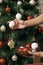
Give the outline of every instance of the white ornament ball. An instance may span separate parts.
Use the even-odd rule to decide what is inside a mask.
[[[31,44],[31,48],[34,49],[38,48],[38,44],[34,42],[34,43]]]
[[[22,46],[20,46],[20,48],[25,48]]]
[[[23,16],[19,13],[16,14],[16,19],[21,19],[22,17]]]
[[[0,0],[0,5],[3,1],[4,0]]]
[[[11,29],[14,25],[15,27],[15,25],[14,21],[10,21],[9,24],[9,26]]]
[[[0,28],[1,31],[4,32],[5,32],[6,28],[3,24]]]
[[[30,5],[35,5],[37,3],[33,0],[30,0],[29,4],[30,2]]]
[[[17,56],[15,55],[13,55],[12,58],[13,61],[17,61]]]
[[[23,3],[20,1],[18,1],[17,4],[19,6]]]

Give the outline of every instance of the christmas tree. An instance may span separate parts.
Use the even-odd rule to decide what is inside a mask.
[[[38,16],[40,13],[38,8],[39,6],[38,0],[0,0],[0,65],[24,65],[22,64],[29,62],[27,63],[31,63],[34,61],[31,59],[23,56],[24,53],[25,54],[27,54],[27,52],[25,52],[26,48],[24,48],[24,50],[23,54],[22,53],[22,51],[21,51],[25,45],[28,46],[28,44],[31,44],[33,42],[38,42],[42,43],[43,42],[42,38],[43,40],[42,36],[43,38],[41,31],[42,33],[42,29],[39,29],[40,27],[37,29],[38,26],[34,26],[28,27],[24,29],[19,29],[13,30],[11,29],[13,25],[13,20],[16,19],[29,20],[33,18]],[[20,47],[21,48],[20,52],[19,51],[18,47],[19,48]],[[20,53],[23,55],[21,55],[19,55],[18,52]],[[27,45],[25,44],[27,43]]]

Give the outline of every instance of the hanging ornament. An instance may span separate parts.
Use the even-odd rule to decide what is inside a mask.
[[[11,48],[9,49],[13,49],[15,44],[15,42],[11,39],[8,43],[8,46]]]
[[[4,0],[0,0],[0,5],[3,1]]]
[[[4,32],[6,31],[6,28],[3,24],[0,28],[1,31]]]
[[[29,4],[30,2],[30,5],[35,5],[37,3],[33,0],[30,0]]]
[[[15,55],[12,56],[12,61],[17,61],[17,56]]]
[[[0,58],[0,65],[6,65],[6,59],[4,58]]]
[[[19,53],[17,54],[23,54],[23,48],[25,47],[21,46],[22,47],[18,48],[17,52]]]
[[[24,46],[29,49],[31,48],[31,44],[29,43],[28,43]]]
[[[32,51],[32,48],[30,48],[29,51]]]
[[[28,54],[28,48],[24,47],[26,48],[23,48],[23,54],[26,55]]]
[[[36,29],[41,33],[43,32],[43,26],[40,26]]]
[[[21,19],[22,17],[23,16],[19,13],[16,14],[16,19]]]
[[[34,42],[31,44],[31,48],[34,50],[38,48],[38,44]]]
[[[11,11],[11,9],[8,5],[5,9],[6,13],[10,13]]]
[[[1,40],[0,42],[0,48],[4,47],[3,46],[3,42]]]
[[[19,6],[23,3],[20,1],[18,1],[17,4]]]
[[[21,46],[19,47],[23,49],[25,47]]]
[[[12,29],[15,25],[14,21],[9,21],[9,27]]]
[[[27,20],[33,19],[32,18],[32,16],[27,16]]]

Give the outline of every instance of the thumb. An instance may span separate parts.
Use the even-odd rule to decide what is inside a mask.
[[[28,53],[33,55],[34,56],[38,56],[39,57],[40,56],[40,52],[34,52],[28,51]]]
[[[35,52],[31,54],[34,56],[38,56],[39,57],[40,56],[40,52]]]

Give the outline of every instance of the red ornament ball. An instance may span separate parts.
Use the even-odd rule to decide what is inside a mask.
[[[3,42],[1,40],[0,42],[0,48],[4,47],[3,46]]]
[[[0,58],[0,65],[6,65],[6,59],[4,58]]]
[[[29,51],[32,51],[32,48],[30,48]]]
[[[6,12],[9,13],[11,12],[11,8],[7,6],[5,9]]]
[[[28,16],[27,19],[28,20],[32,19],[32,16]]]
[[[23,54],[23,48],[18,48],[18,52],[19,54]]]
[[[23,48],[23,54],[26,55],[28,54],[28,48],[24,47],[26,48]]]
[[[24,46],[29,49],[30,49],[31,45],[32,44],[28,43]]]
[[[43,32],[43,26],[39,26],[38,29],[39,32]]]

